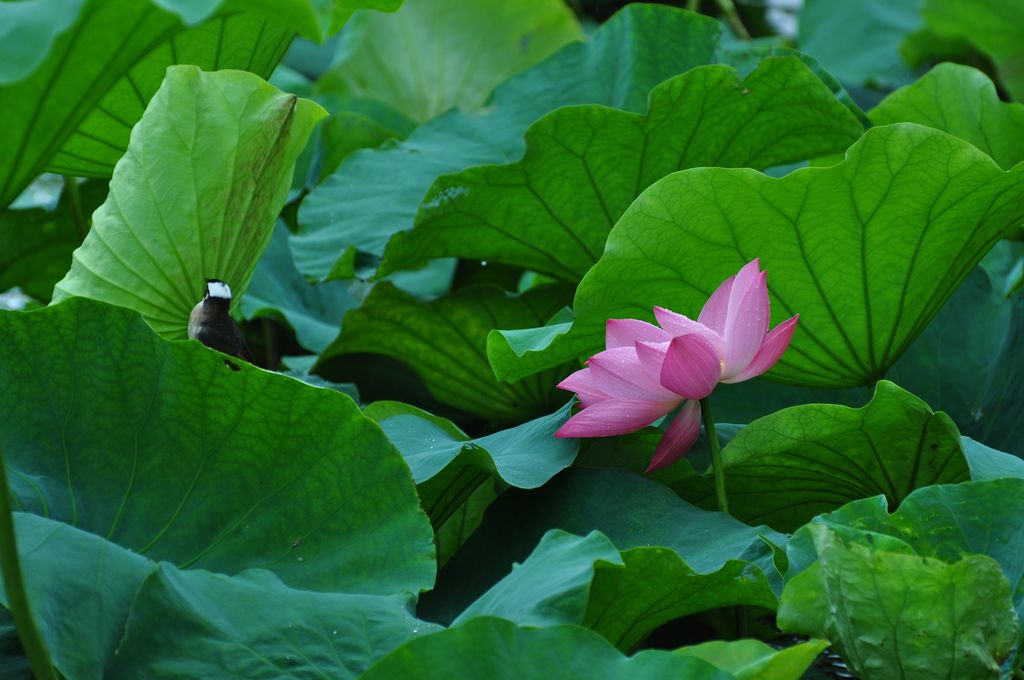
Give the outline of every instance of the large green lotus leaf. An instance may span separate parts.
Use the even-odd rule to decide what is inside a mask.
[[[163,84],[133,132],[128,153],[117,165],[106,202],[94,214],[92,227],[82,246],[75,253],[71,269],[55,289],[55,301],[77,294],[138,310],[161,336],[184,339],[190,310],[202,298],[205,278],[217,278],[230,284],[237,300],[245,289],[258,260],[271,237],[275,219],[286,197],[295,161],[316,121],[325,114],[317,104],[282,93],[256,76],[238,71],[203,72],[192,66],[171,67]]]
[[[296,31],[320,41],[354,8],[369,6],[394,10],[401,0],[258,0],[83,0],[68,1],[36,0],[32,2],[2,3],[0,25],[3,69],[0,73],[0,107],[5,113],[0,138],[0,207],[6,207],[53,159],[53,167],[64,173],[109,176],[115,161],[125,152],[130,129],[163,79],[166,66],[188,62],[207,69],[239,68],[267,76],[283,54]]]
[[[288,243],[288,228],[279,219],[266,250],[257,264],[250,283],[240,304],[241,311],[248,318],[273,315],[282,317],[294,330],[299,343],[308,350],[319,354],[338,336],[344,314],[359,304],[350,294],[345,284],[338,282],[327,282],[313,287],[297,272]]]
[[[105,199],[107,187],[99,182],[86,182],[79,187],[78,200],[82,203],[80,212],[66,187],[62,193],[59,204],[52,211],[43,208],[13,209],[0,213],[0,292],[17,286],[30,296],[42,302],[48,302],[54,286],[63,276],[70,265],[73,251],[80,245],[88,229],[87,215]]]
[[[921,27],[922,21],[919,11],[920,0],[863,0],[853,3],[834,3],[827,0],[807,0],[800,14],[798,42],[801,50],[817,58],[827,70],[848,86],[890,87],[901,85],[913,79],[913,74],[901,57],[899,48],[905,37]]]
[[[315,590],[334,589],[373,593],[416,592],[432,583],[435,569],[429,522],[419,507],[407,465],[374,422],[364,417],[349,397],[244,364],[236,365],[194,341],[173,343],[162,340],[134,312],[77,298],[37,311],[0,313],[0,415],[0,424],[16,506],[106,537],[148,558],[232,574],[247,568],[271,569],[289,586]]]
[[[779,650],[759,640],[751,639],[729,641],[717,640],[675,650],[676,654],[701,658],[718,667],[731,673],[739,680],[799,680],[814,660],[828,645],[827,641],[811,640]]]
[[[14,514],[26,584],[39,628],[57,667],[65,678],[212,677],[306,677],[312,668],[331,677],[354,677],[377,659],[420,632],[436,630],[436,626],[416,620],[409,612],[409,597],[313,592],[288,588],[269,572],[254,569],[233,577],[197,570],[179,570],[166,562],[159,565],[101,537],[43,517],[19,513]]]
[[[405,597],[338,593],[319,593],[290,589],[267,571],[252,571],[233,577],[192,570],[180,571],[165,563],[143,583],[129,613],[123,639],[111,663],[109,678],[169,677],[184,678],[238,677],[250,679],[307,678],[311,677],[356,678],[376,660],[419,634],[440,630],[438,626],[418,620],[408,612],[410,604]]]
[[[963,434],[1002,450],[1024,455],[1024,425],[1020,416],[1024,406],[1024,355],[1019,351],[1024,338],[1024,297],[1017,295],[1007,298],[995,291],[986,272],[976,269],[953,295],[922,335],[887,373],[888,377],[920,397],[934,408],[947,412]]]
[[[479,617],[453,628],[409,642],[376,663],[363,677],[367,680],[388,680],[405,677],[426,680],[448,680],[452,678],[486,678],[494,680],[519,680],[523,678],[543,678],[553,680],[575,680],[582,678],[622,679],[675,678],[681,680],[732,680],[734,676],[701,659],[678,655],[662,650],[647,650],[628,658],[598,635],[585,629],[568,625],[537,629],[517,626],[511,622],[491,617]]]
[[[594,531],[585,536],[576,536],[558,529],[552,529],[544,534],[536,548],[521,565],[514,566],[510,574],[498,582],[465,609],[451,625],[457,625],[476,617],[493,616],[512,621],[521,626],[544,627],[567,623],[580,624],[586,610],[596,567],[602,563],[623,566],[619,552],[609,539],[598,531]]]
[[[484,417],[507,421],[521,419],[549,411],[563,402],[565,395],[554,389],[558,371],[545,371],[513,385],[496,382],[485,355],[487,334],[495,327],[524,327],[541,323],[567,302],[568,292],[559,286],[537,287],[516,297],[495,286],[473,286],[426,303],[386,282],[375,286],[361,307],[346,314],[342,335],[322,353],[320,362],[343,353],[366,352],[386,355],[404,362],[421,377],[434,397],[444,403]]]
[[[765,523],[781,531],[793,531],[819,513],[833,510],[852,500],[883,494],[893,509],[916,489],[933,484],[956,483],[971,478],[957,429],[946,414],[933,412],[923,401],[889,381],[879,381],[873,400],[861,408],[827,404],[808,404],[784,409],[755,421],[741,430],[723,450],[731,514],[746,523]],[[713,487],[710,477],[700,479],[684,492],[687,498],[706,506],[713,505]]]
[[[833,640],[856,676],[880,679],[923,680],[938,677],[963,678],[1000,678],[999,666],[1014,647],[1018,624],[1010,596],[1011,588],[996,561],[986,555],[969,555],[951,564],[914,554],[908,548],[894,551],[888,546],[877,546],[869,533],[853,538],[822,524],[810,524],[804,531],[810,532],[819,560],[787,583],[778,614],[781,629]]]
[[[434,526],[439,566],[444,564],[477,528],[488,505],[505,487],[537,488],[572,463],[578,449],[578,440],[554,438],[554,433],[568,416],[570,403],[555,413],[473,440],[448,420],[403,403],[382,401],[371,404],[364,409],[364,414],[378,422],[388,437],[403,455],[412,473],[422,505]]]
[[[665,79],[714,60],[720,28],[714,20],[669,7],[637,4],[625,7],[583,42],[567,45],[546,60],[506,81],[495,90],[484,113],[469,114],[453,109],[422,126],[402,142],[385,149],[356,152],[304,200],[299,212],[300,232],[291,241],[299,270],[311,278],[351,275],[354,249],[380,255],[392,233],[412,228],[417,209],[435,178],[481,164],[510,162],[524,153],[523,133],[534,120],[559,107],[593,102],[631,111],[645,111],[649,89]]]
[[[142,582],[156,567],[155,563],[101,537],[40,516],[15,512],[14,523],[26,591],[38,629],[56,668],[68,680],[100,680],[107,677],[105,667],[123,634],[128,611]],[[10,605],[6,593],[0,583],[4,607]]]
[[[365,12],[356,15],[341,34],[336,62],[318,79],[317,88],[321,93],[360,96],[384,102],[417,122],[426,121],[455,106],[467,111],[479,110],[492,90],[508,77],[544,59],[567,42],[580,39],[581,31],[571,12],[561,0],[522,0],[512,3],[501,0],[406,0],[397,12],[388,15]]]
[[[766,527],[750,527],[729,516],[700,509],[680,499],[671,489],[640,476],[618,470],[570,468],[536,491],[509,490],[490,506],[480,527],[440,573],[437,588],[422,597],[419,613],[432,620],[451,621],[481,594],[507,574],[513,562],[523,562],[550,528],[558,528],[581,536],[595,530],[604,533],[623,554],[627,564],[635,558],[638,572],[649,574],[656,587],[644,592],[641,584],[631,584],[631,578],[608,574],[603,602],[617,601],[624,611],[630,611],[630,598],[674,606],[675,598],[700,597],[698,585],[729,587],[726,582],[742,575],[753,583],[736,582],[736,592],[771,594],[773,586],[782,590],[769,542],[784,546],[786,537]],[[609,619],[600,624],[621,640],[625,629]],[[631,548],[660,547],[672,556],[652,553],[630,555]],[[591,621],[599,621],[600,610],[590,612]],[[717,581],[713,576],[721,571],[730,575]],[[635,618],[642,607],[629,613]],[[621,590],[624,598],[612,597]]]
[[[588,355],[602,348],[605,319],[625,317],[651,318],[653,304],[695,317],[716,286],[758,256],[768,276],[774,323],[799,312],[800,321],[790,347],[769,375],[778,381],[810,386],[841,387],[873,383],[884,375],[1001,235],[1024,216],[1024,165],[1003,173],[987,154],[945,133],[909,123],[870,129],[838,166],[800,169],[778,180],[742,169],[699,168],[670,175],[651,187],[629,208],[610,234],[605,254],[583,280],[576,294],[574,330],[553,341],[550,362]]]
[[[415,229],[395,235],[387,246],[379,273],[417,267],[436,257],[453,256],[503,262],[577,282],[602,254],[608,232],[639,193],[661,178],[680,169],[707,166],[764,168],[844,150],[864,132],[859,120],[798,57],[769,58],[744,79],[729,65],[697,67],[652,89],[646,116],[594,105],[559,108],[527,129],[525,157],[509,165],[476,167],[435,181],[418,214]]]
[[[892,93],[869,112],[869,118],[876,126],[904,122],[916,123],[936,128],[965,140],[992,157],[1003,169],[1009,169],[1024,159],[1024,105],[1001,101],[991,80],[982,72],[970,67],[951,63],[943,63],[936,66],[915,82]]]
[[[754,605],[774,610],[777,604],[776,595],[756,567],[743,561],[728,561],[719,570],[706,574],[695,573],[670,547],[637,547],[620,553],[604,534],[594,530],[583,538],[556,529],[546,532],[528,558],[466,608],[452,624],[456,625],[476,616],[496,616],[524,625],[542,627],[562,623],[579,624],[596,631],[625,651],[631,650],[653,630],[668,621],[701,611],[735,605]]]
[[[925,0],[921,9],[921,13],[927,27],[940,36],[967,40],[992,59],[998,69],[1000,78],[1015,100],[1021,100],[1024,96],[1024,44],[1020,39],[1019,27],[1024,24],[1024,5],[1013,0],[976,0],[967,4],[953,0]]]

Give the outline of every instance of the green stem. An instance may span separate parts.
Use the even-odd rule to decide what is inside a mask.
[[[709,398],[700,399],[700,404],[705,432],[711,452],[716,495],[719,512],[729,513],[725,487],[725,477],[723,460],[711,410]]]
[[[691,12],[695,12],[695,13],[699,11],[700,4],[700,0],[687,0],[686,9]]]
[[[57,680],[57,676],[32,616],[27,594],[24,587],[16,545],[6,470],[0,450],[0,511],[0,568],[2,568],[4,585],[15,626],[23,647],[29,660],[34,677],[38,680]]]
[[[64,175],[64,188],[69,198],[72,217],[83,239],[85,238],[88,232],[88,224],[85,217],[80,193],[76,177]]]
[[[747,41],[751,40],[751,37],[741,20],[737,9],[732,0],[717,0],[717,3],[734,33],[740,38]]]

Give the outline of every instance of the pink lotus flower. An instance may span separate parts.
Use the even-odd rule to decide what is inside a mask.
[[[739,383],[764,373],[776,363],[790,343],[799,315],[784,321],[769,332],[769,302],[765,272],[761,272],[757,258],[720,285],[701,310],[697,321],[658,306],[653,309],[659,327],[636,319],[610,319],[606,326],[606,349],[590,358],[586,367],[568,376],[557,387],[576,392],[583,409],[571,418],[556,432],[555,437],[597,437],[621,435],[641,429],[687,401],[660,441],[647,472],[676,463],[693,445],[700,431],[701,411],[699,401],[709,396],[718,382]]]

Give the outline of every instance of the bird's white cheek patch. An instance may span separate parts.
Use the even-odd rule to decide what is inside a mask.
[[[221,298],[229,300],[232,298],[230,288],[226,283],[220,282],[208,282],[208,293],[210,297]]]

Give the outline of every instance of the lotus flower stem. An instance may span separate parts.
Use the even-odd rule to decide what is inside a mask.
[[[715,484],[715,490],[719,511],[728,514],[729,511],[725,488],[725,476],[723,460],[711,410],[709,398],[700,399],[700,405],[706,437],[707,437],[712,456],[712,466]]]
[[[4,586],[13,620],[24,650],[29,660],[33,675],[38,680],[57,680],[57,676],[32,616],[21,573],[16,544],[5,464],[0,449],[0,569],[2,569]]]

